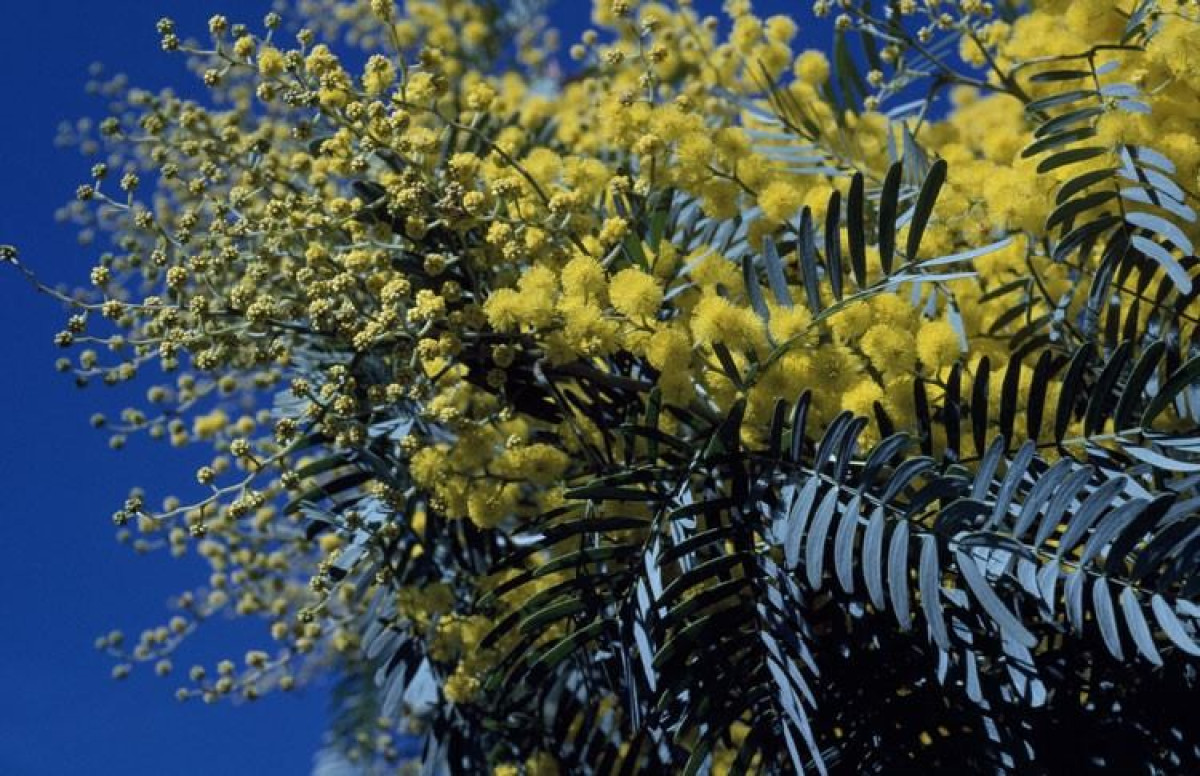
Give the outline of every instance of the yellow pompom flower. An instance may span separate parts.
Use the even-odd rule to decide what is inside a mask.
[[[769,331],[776,342],[781,344],[796,339],[804,340],[806,334],[811,333],[812,317],[808,309],[800,306],[795,306],[788,308],[772,308],[769,323]]]
[[[606,318],[602,309],[594,304],[567,299],[560,306],[564,320],[563,333],[568,345],[579,355],[590,357],[606,355],[614,351],[617,346],[618,324]]]
[[[780,43],[790,43],[795,36],[798,30],[798,26],[794,19],[786,15],[776,15],[769,17],[766,21],[765,30],[767,37],[773,41]]]
[[[363,78],[363,86],[368,95],[376,96],[386,91],[394,82],[396,75],[396,71],[389,59],[381,55],[373,55],[368,61],[365,68]]]
[[[696,342],[703,344],[723,344],[733,349],[742,350],[752,349],[762,337],[762,326],[755,313],[748,308],[742,308],[734,305],[724,298],[716,295],[706,295],[694,308],[691,320],[691,330]]]
[[[805,190],[792,183],[781,181],[776,181],[766,186],[758,195],[758,203],[765,217],[775,222],[784,222],[796,215],[804,202]]]
[[[796,58],[793,70],[796,76],[808,84],[817,85],[821,84],[828,80],[830,73],[830,64],[826,56],[818,50],[810,50],[802,53]]]
[[[912,335],[906,330],[887,323],[873,325],[863,336],[860,342],[860,348],[875,368],[886,374],[895,374],[912,370],[916,356],[916,344]]]
[[[471,522],[482,528],[494,528],[514,512],[519,499],[520,489],[516,483],[503,484],[495,481],[484,481],[473,485],[467,500],[467,515]]]
[[[518,286],[523,294],[532,297],[541,297],[545,300],[549,300],[557,295],[558,281],[553,271],[546,267],[538,265],[527,269],[518,282]]]
[[[481,688],[479,680],[461,670],[456,670],[454,674],[447,678],[443,686],[443,692],[449,703],[458,704],[468,703],[477,696]]]
[[[846,347],[829,345],[816,350],[812,358],[812,374],[816,390],[828,393],[838,393],[861,369],[861,364]]]
[[[258,57],[258,66],[259,74],[264,78],[268,79],[277,77],[285,71],[286,65],[285,59],[282,53],[276,48],[269,46],[264,46],[260,51]]]
[[[496,91],[489,85],[485,83],[478,83],[469,90],[467,94],[467,107],[475,111],[485,111],[491,106],[496,97]]]
[[[916,340],[917,354],[924,367],[934,370],[956,363],[961,354],[961,349],[959,337],[953,326],[945,321],[940,320],[923,323],[917,333]]]
[[[521,315],[522,300],[519,294],[514,289],[499,289],[491,294],[484,304],[484,312],[490,325],[497,331],[505,332],[518,330],[522,322]]]
[[[852,304],[839,310],[828,319],[829,326],[840,339],[847,342],[859,338],[866,332],[873,322],[870,309],[866,304]]]
[[[192,432],[194,436],[203,439],[212,438],[226,428],[229,423],[229,416],[222,409],[217,409],[207,414],[198,416],[194,419]]]
[[[910,301],[899,294],[893,293],[883,293],[870,298],[870,305],[875,324],[885,324],[891,327],[898,327],[910,329],[916,324],[917,312]]]
[[[437,95],[437,87],[431,74],[426,72],[419,72],[412,75],[405,86],[408,99],[416,103],[427,103]]]
[[[861,417],[874,418],[874,402],[883,402],[884,394],[882,388],[871,379],[863,379],[842,394],[841,408]]]
[[[651,365],[661,371],[666,371],[669,367],[686,368],[690,359],[691,349],[691,343],[686,333],[678,327],[673,326],[660,329],[652,335],[646,347],[646,356]]]
[[[619,272],[612,277],[609,289],[609,297],[614,308],[631,319],[653,316],[657,311],[663,299],[663,289],[655,278],[636,268],[630,267]]]
[[[563,162],[560,156],[552,150],[545,148],[536,148],[530,152],[522,163],[525,170],[542,184],[546,184],[557,179],[563,173]]]
[[[739,200],[742,193],[735,183],[726,180],[709,179],[702,188],[702,196],[701,205],[706,215],[718,219],[725,219],[734,217],[739,212]]]
[[[603,266],[597,261],[589,256],[576,256],[563,267],[561,274],[561,279],[564,295],[594,299],[600,298],[607,288],[606,276]]]

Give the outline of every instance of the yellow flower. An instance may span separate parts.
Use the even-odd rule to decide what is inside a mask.
[[[828,318],[828,322],[830,327],[842,341],[850,341],[860,337],[872,324],[871,308],[866,304],[851,304],[839,310]]]
[[[673,326],[660,329],[654,333],[647,344],[646,351],[647,360],[657,369],[666,372],[669,367],[675,369],[685,369],[690,361],[691,343],[686,333],[678,327]]]
[[[912,335],[906,330],[887,323],[883,323],[870,327],[861,339],[860,347],[875,368],[886,374],[895,374],[912,370],[916,356],[916,344]]]
[[[558,280],[553,271],[546,267],[541,265],[532,267],[525,271],[518,283],[518,286],[523,294],[532,297],[552,298],[557,294]]]
[[[616,350],[617,342],[618,326],[616,322],[605,317],[603,309],[594,304],[573,299],[565,299],[560,306],[564,319],[563,333],[567,343],[577,354],[590,357],[606,355]]]
[[[373,55],[368,61],[365,68],[363,78],[363,85],[367,94],[374,96],[384,93],[393,83],[396,75],[395,68],[389,59],[381,55]]]
[[[461,666],[451,676],[446,679],[443,688],[443,694],[450,703],[457,704],[470,703],[478,694],[482,686],[478,679],[462,671]]]
[[[722,344],[734,350],[745,350],[754,348],[762,340],[762,328],[761,321],[751,309],[735,306],[726,299],[715,295],[705,295],[693,310],[690,324],[693,337],[699,344]]]
[[[797,338],[806,339],[805,335],[810,334],[810,328],[812,324],[812,316],[807,308],[799,306],[788,308],[777,307],[772,308],[769,323],[770,333],[777,343],[782,343]]]
[[[478,83],[469,90],[467,94],[467,107],[475,111],[485,111],[491,106],[496,97],[496,91],[489,85],[485,83]]]
[[[438,91],[432,75],[427,72],[419,72],[413,74],[404,86],[408,99],[415,103],[421,104],[430,102],[437,95]]]
[[[805,190],[792,183],[783,181],[777,181],[770,184],[757,195],[758,203],[765,217],[775,222],[785,222],[797,214],[804,202],[805,196]]]
[[[663,297],[663,289],[655,278],[636,268],[630,267],[619,272],[611,278],[609,289],[609,297],[614,308],[631,319],[653,316],[657,312]]]
[[[798,30],[798,26],[796,22],[792,17],[780,14],[771,16],[766,20],[765,29],[767,37],[776,42],[781,43],[790,43],[795,36]]]
[[[194,436],[203,439],[210,439],[225,429],[229,422],[229,418],[223,409],[216,409],[209,413],[198,416],[194,419],[192,432]]]
[[[871,379],[865,379],[860,381],[846,391],[842,396],[841,407],[861,417],[874,418],[874,402],[882,402],[884,395],[882,388]]]
[[[264,78],[268,79],[277,77],[284,72],[286,65],[285,58],[279,50],[273,47],[265,46],[260,51],[258,57],[258,67],[260,75]]]
[[[563,267],[561,274],[561,281],[564,294],[589,299],[601,299],[607,288],[607,282],[604,268],[594,259],[589,256],[576,256]]]
[[[961,352],[959,336],[951,324],[942,320],[923,323],[917,333],[916,342],[918,356],[923,365],[929,369],[936,370],[954,363],[959,359]]]
[[[819,85],[828,80],[830,73],[830,63],[822,52],[815,50],[810,50],[802,53],[795,59],[794,70],[795,75],[803,81],[813,85]]]
[[[815,389],[827,392],[840,392],[852,377],[860,371],[860,365],[849,350],[844,347],[829,344],[817,350],[812,357],[812,371]]]

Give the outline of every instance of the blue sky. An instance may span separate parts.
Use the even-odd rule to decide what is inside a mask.
[[[326,722],[324,687],[237,707],[175,703],[172,683],[143,670],[121,684],[109,679],[111,660],[91,648],[96,636],[116,626],[134,634],[161,622],[168,597],[200,579],[201,564],[160,555],[138,556],[116,543],[108,517],[134,484],[152,484],[159,494],[192,487],[191,471],[183,457],[161,456],[162,447],[135,443],[121,453],[110,452],[103,435],[88,428],[87,419],[97,409],[112,411],[139,398],[137,388],[79,390],[52,366],[59,354],[50,341],[65,319],[59,306],[32,293],[11,270],[0,272],[0,366],[0,553],[0,775],[29,776],[72,774],[298,774],[308,772]],[[131,75],[134,83],[155,88],[185,79],[181,58],[160,53],[153,23],[164,14],[175,18],[182,34],[203,33],[207,17],[217,10],[253,22],[269,7],[269,0],[60,0],[49,7],[30,0],[8,0],[0,30],[0,242],[18,245],[24,261],[50,282],[81,285],[95,256],[75,243],[73,232],[54,223],[53,214],[86,178],[91,164],[74,152],[53,147],[56,128],[61,120],[101,115],[103,105],[83,92],[87,66],[94,60]],[[207,635],[187,655],[201,661],[236,653],[266,634],[232,626]],[[799,16],[806,45],[824,47],[828,35],[815,32],[806,0],[757,0],[760,13],[789,11]],[[568,45],[586,25],[587,0],[559,0],[553,15]],[[701,11],[715,11],[718,2],[697,0]]]

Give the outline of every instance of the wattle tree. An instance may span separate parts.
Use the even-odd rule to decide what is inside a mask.
[[[214,618],[246,617],[263,623],[263,646],[238,659],[185,670],[180,699],[254,698],[332,673],[339,682],[325,763],[352,762],[365,774],[414,767],[431,774],[838,773],[1183,773],[1200,771],[1200,731],[1193,712],[1200,652],[1200,363],[1196,203],[1200,186],[1200,7],[1170,0],[816,2],[813,13],[833,17],[831,40],[805,33],[810,15],[756,17],[748,0],[727,0],[718,18],[691,1],[596,0],[591,29],[561,57],[539,2],[295,0],[254,26],[214,16],[205,35],[161,21],[162,48],[188,57],[204,93],[133,90],[123,79],[97,84],[114,111],[78,141],[97,161],[69,214],[105,249],[86,291],[68,295],[41,283],[10,249],[4,257],[70,308],[60,366],[79,381],[146,385],[146,405],[94,421],[119,447],[130,433],[209,451],[194,493],[171,496],[135,489],[113,517],[135,547],[203,556],[212,574],[181,595],[168,621],[132,640],[103,636],[122,676],[140,662],[172,675],[192,632]],[[404,738],[420,740],[415,763],[400,756]]]

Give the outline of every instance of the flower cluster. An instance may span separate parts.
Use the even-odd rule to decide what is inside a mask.
[[[184,52],[209,93],[203,100],[130,88],[123,78],[94,84],[116,107],[105,121],[64,129],[64,138],[103,158],[63,216],[106,247],[56,344],[77,352],[59,365],[82,383],[147,383],[145,405],[94,420],[118,448],[130,433],[207,451],[194,500],[134,491],[113,519],[136,548],[199,554],[212,568],[208,581],[178,598],[178,613],[128,647],[117,633],[99,641],[124,662],[150,662],[165,675],[184,638],[204,620],[229,614],[265,620],[274,646],[210,668],[192,667],[179,697],[217,698],[290,689],[320,670],[373,671],[377,644],[406,643],[435,689],[427,697],[380,700],[381,733],[355,739],[358,755],[396,756],[394,729],[476,719],[489,702],[488,679],[516,634],[487,638],[494,623],[529,611],[502,594],[515,572],[490,573],[498,556],[518,551],[536,582],[522,596],[567,584],[568,536],[524,552],[512,538],[537,517],[574,508],[570,488],[624,460],[654,465],[654,455],[596,422],[599,405],[642,425],[652,403],[662,433],[688,432],[687,416],[719,417],[744,404],[743,442],[764,443],[779,401],[811,391],[811,423],[822,428],[845,410],[870,422],[864,440],[919,426],[915,382],[937,403],[955,370],[974,375],[983,359],[1005,364],[1026,327],[1045,324],[1059,347],[1072,345],[1089,300],[1074,288],[1099,269],[1100,255],[1070,266],[1049,251],[1056,190],[1071,177],[1112,166],[1119,146],[1155,146],[1191,199],[1200,187],[1200,32],[1193,3],[1159,15],[1146,44],[1101,54],[1101,85],[1137,84],[1147,111],[1099,111],[1093,135],[1113,151],[1047,172],[1025,155],[1039,120],[1025,106],[1059,86],[1018,65],[1120,38],[1127,18],[1111,1],[1041,2],[1014,19],[985,2],[892,4],[913,45],[884,47],[861,112],[841,99],[832,66],[790,16],[756,17],[748,0],[726,0],[726,24],[684,3],[596,0],[591,29],[569,49],[574,75],[556,76],[555,35],[539,21],[480,2],[302,0],[256,27],[213,16],[205,42],[186,40],[168,19],[158,25],[164,50]],[[814,294],[794,258],[784,261],[786,294],[762,300],[754,257],[786,245],[798,256],[808,228],[851,197],[855,171],[873,196],[885,183],[895,146],[910,143],[926,158],[948,161],[949,176],[917,254],[897,257],[898,266],[987,246],[964,272],[892,284],[873,239],[858,295],[823,282]],[[914,48],[947,30],[959,34],[968,74],[938,82],[954,86],[947,115],[892,119],[875,110],[914,80]],[[494,773],[555,773],[550,753],[502,749]],[[816,3],[818,14],[839,10],[838,30],[875,24],[855,3]],[[856,236],[844,218],[823,239],[850,256]],[[1024,368],[1014,427],[1024,430],[1033,365]],[[1010,315],[1033,277],[1041,296]],[[596,509],[597,518],[632,508],[613,500]],[[733,720],[734,741],[745,738],[745,720]],[[309,25],[285,35],[286,19]],[[515,53],[496,31],[512,30]]]

